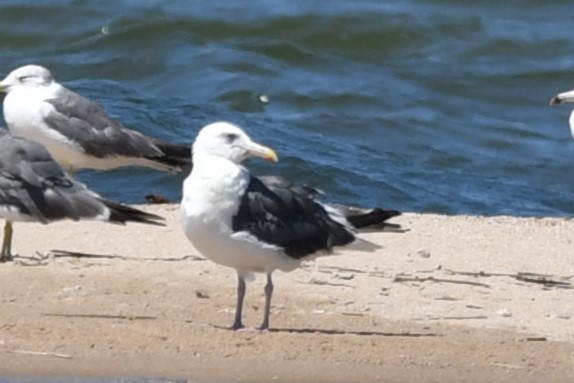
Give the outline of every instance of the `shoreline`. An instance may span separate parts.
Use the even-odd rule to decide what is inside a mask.
[[[139,205],[143,209],[166,217],[166,228],[134,224],[123,227],[96,222],[14,225],[14,246],[20,255],[16,263],[0,265],[0,376],[44,378],[186,378],[202,382],[267,381],[378,381],[503,382],[513,379],[528,383],[551,377],[556,381],[574,380],[574,259],[571,255],[574,239],[574,222],[564,218],[540,218],[457,216],[407,213],[392,220],[411,230],[405,233],[367,233],[364,237],[384,247],[373,254],[342,250],[339,255],[320,258],[289,274],[277,272],[269,334],[237,333],[220,328],[230,325],[235,303],[235,272],[202,259],[188,242],[179,225],[179,212],[176,205]],[[245,309],[245,324],[258,325],[261,319],[263,300],[263,277],[248,285]],[[89,257],[77,257],[51,252],[54,248],[93,255]],[[50,256],[38,263],[27,258],[37,253]]]

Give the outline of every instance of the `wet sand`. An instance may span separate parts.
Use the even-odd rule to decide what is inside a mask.
[[[503,382],[574,381],[574,223],[567,219],[449,216],[406,214],[396,220],[410,232],[365,234],[366,238],[385,247],[374,254],[343,250],[337,255],[319,259],[290,274],[276,273],[270,333],[235,333],[224,328],[232,322],[236,283],[234,271],[201,259],[180,230],[178,209],[173,204],[143,207],[167,218],[167,227],[160,228],[134,224],[123,227],[94,222],[15,225],[14,245],[20,254],[15,263],[0,265],[0,377],[122,378],[156,378],[187,379],[208,382],[353,382]],[[244,322],[255,327],[262,318],[264,278],[259,278],[248,286]],[[56,249],[92,255],[79,257],[58,253]]]

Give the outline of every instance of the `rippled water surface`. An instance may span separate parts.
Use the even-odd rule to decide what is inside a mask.
[[[278,173],[325,189],[332,200],[386,206],[408,211],[453,213],[535,215],[573,215],[571,197],[574,186],[574,144],[568,129],[569,106],[549,108],[549,97],[574,85],[574,38],[571,33],[574,17],[571,1],[541,1],[495,2],[482,0],[396,1],[385,2],[377,0],[337,1],[318,0],[162,1],[1,0],[0,5],[0,74],[27,63],[39,63],[51,69],[57,80],[104,105],[114,117],[133,129],[181,143],[191,143],[198,129],[210,121],[226,119],[244,126],[254,137],[276,148],[281,160],[277,166],[251,161],[256,172]],[[154,192],[179,200],[182,175],[171,175],[144,169],[127,169],[104,173],[83,172],[79,177],[105,196],[127,202],[143,202],[143,195]]]

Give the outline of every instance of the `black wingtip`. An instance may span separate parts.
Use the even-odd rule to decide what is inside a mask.
[[[387,228],[395,230],[401,230],[401,225],[387,222],[390,219],[401,215],[401,212],[394,210],[386,210],[379,208],[374,208],[368,209],[351,206],[338,206],[338,208],[343,214],[349,223],[356,229],[368,229],[383,230]]]
[[[164,155],[160,157],[148,157],[148,159],[161,163],[170,167],[175,171],[179,171],[191,168],[191,147],[183,145],[175,144],[170,143],[156,139],[154,139],[154,143],[161,151]]]
[[[150,213],[125,205],[105,200],[101,200],[110,210],[109,222],[124,224],[127,222],[135,222],[159,226],[165,226],[164,218],[158,215]]]

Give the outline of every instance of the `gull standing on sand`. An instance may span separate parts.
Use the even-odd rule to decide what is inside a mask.
[[[185,234],[199,252],[216,263],[236,269],[238,278],[237,303],[234,320],[231,328],[237,330],[243,328],[242,317],[243,302],[246,290],[246,278],[252,273],[265,273],[267,277],[264,314],[260,330],[267,330],[269,326],[270,307],[273,290],[272,273],[277,269],[287,272],[296,269],[305,258],[323,253],[330,253],[334,247],[360,242],[362,250],[371,251],[380,246],[357,238],[354,229],[361,226],[372,227],[399,213],[383,214],[381,209],[346,209],[323,204],[315,200],[316,191],[311,188],[292,186],[281,178],[268,177],[256,178],[241,164],[247,157],[258,156],[276,163],[277,157],[273,150],[252,141],[243,130],[227,122],[218,122],[204,127],[199,133],[193,145],[193,168],[188,178],[184,181],[181,207],[182,223]]]
[[[549,105],[552,106],[565,103],[574,103],[574,90],[570,90],[558,94],[550,99]],[[571,135],[574,139],[574,108],[570,115],[569,122]]]
[[[162,217],[106,200],[90,190],[83,184],[69,177],[41,144],[13,135],[5,129],[0,128],[0,217],[6,220],[0,258],[1,263],[12,259],[11,247],[13,230],[12,223],[18,221],[48,223],[64,219],[79,220],[98,220],[121,224],[131,221],[162,226]]]
[[[14,70],[0,82],[0,90],[7,93],[3,104],[4,118],[10,131],[14,134],[40,143],[45,146],[57,162],[71,173],[83,168],[106,170],[126,166],[142,166],[164,171],[178,171],[189,163],[191,154],[189,146],[175,145],[126,128],[118,122],[109,117],[105,110],[97,103],[81,96],[56,82],[48,69],[37,65],[27,65]]]

